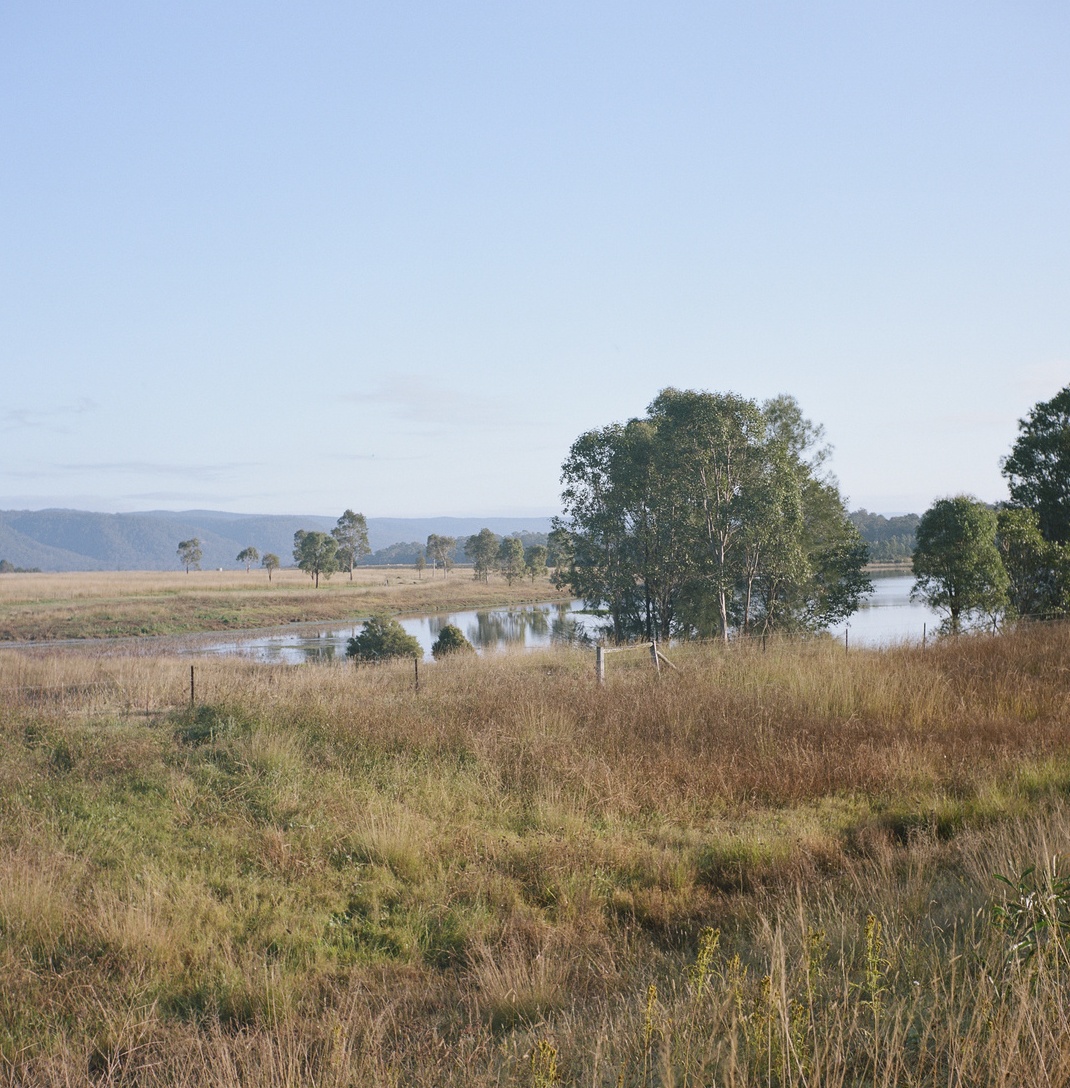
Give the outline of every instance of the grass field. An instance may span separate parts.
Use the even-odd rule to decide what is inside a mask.
[[[337,574],[314,590],[310,578],[299,570],[276,570],[270,583],[265,571],[134,572],[22,574],[0,575],[0,642],[182,634],[264,627],[300,622],[346,620],[382,610],[398,613],[429,612],[546,600],[562,596],[546,578],[520,582],[511,587],[498,577],[485,584],[474,580],[469,569],[456,569],[447,578],[424,571],[422,578],[409,568],[357,568],[352,582],[346,573]]]
[[[437,663],[414,692],[409,669],[260,665],[232,659],[198,665],[198,706],[188,706],[188,659],[0,652],[0,1085],[213,1085],[1065,1085],[1070,1078],[1069,890],[1061,857],[1070,847],[1070,627],[1050,627],[874,653],[804,641],[757,648],[686,646],[672,652],[680,671],[653,678],[645,651],[611,656],[605,689],[595,686],[590,653],[562,650]]]

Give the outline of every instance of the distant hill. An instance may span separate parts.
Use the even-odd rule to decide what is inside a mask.
[[[179,569],[176,551],[178,541],[196,537],[201,541],[204,568],[238,569],[235,557],[244,547],[255,546],[261,554],[274,551],[286,566],[292,562],[293,535],[298,529],[328,531],[335,526],[337,516],[252,515],[213,511],[155,511],[115,514],[58,509],[37,511],[0,511],[0,557],[19,567],[38,567],[46,571],[139,570]],[[463,538],[487,527],[502,535],[518,532],[546,533],[550,528],[551,518],[368,518],[369,542],[374,551],[402,542],[424,542],[430,533]]]

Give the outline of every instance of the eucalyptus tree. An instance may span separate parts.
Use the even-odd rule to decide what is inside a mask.
[[[350,581],[353,581],[353,569],[362,557],[371,553],[368,537],[367,523],[364,515],[347,508],[339,518],[331,533],[336,542],[336,560],[339,567],[349,571]]]
[[[448,572],[453,562],[453,555],[457,542],[456,538],[432,533],[428,536],[426,544],[426,554],[432,565],[433,571],[440,566],[443,570],[444,577],[448,576]]]
[[[870,586],[864,571],[867,549],[850,522],[834,479],[818,474],[828,448],[815,448],[823,433],[804,418],[792,397],[779,397],[762,407],[737,395],[666,389],[651,403],[646,417],[583,434],[573,445],[562,469],[564,516],[556,521],[552,540],[560,557],[554,579],[607,612],[614,638],[728,635],[778,629],[815,629],[853,611]]]
[[[236,561],[245,565],[246,571],[248,573],[252,564],[260,561],[260,554],[257,548],[252,545],[241,550],[236,557]]]
[[[1045,539],[1040,531],[1039,516],[1035,510],[1023,508],[1005,508],[998,511],[995,540],[1007,578],[1007,615],[1009,619],[1037,620],[1058,618],[1070,612],[1070,548]]]
[[[184,565],[187,575],[191,569],[199,569],[202,556],[202,549],[200,539],[195,537],[188,540],[182,541],[178,544],[177,553],[180,563]]]
[[[269,552],[264,555],[261,560],[261,566],[268,571],[269,577],[269,582],[272,581],[272,572],[280,567],[280,560],[278,555]]]
[[[936,501],[922,516],[917,529],[913,563],[916,579],[911,596],[923,600],[936,611],[945,613],[943,628],[956,635],[973,621],[984,619],[994,620],[1007,604],[1008,578],[996,544],[997,519],[995,512],[971,496],[960,495]]]
[[[299,529],[294,536],[293,557],[299,568],[312,576],[317,589],[321,575],[326,581],[338,568],[337,556],[338,546],[337,541],[331,534],[317,531],[307,532]]]
[[[488,583],[490,573],[494,568],[497,560],[499,543],[498,538],[489,528],[483,528],[478,533],[468,537],[464,545],[467,556],[472,560],[474,568],[473,578]]]
[[[502,537],[499,543],[496,560],[498,568],[510,586],[524,574],[524,548],[521,540],[514,536]]]
[[[524,550],[524,570],[534,584],[536,577],[542,577],[546,575],[548,550],[545,545],[532,545]]]

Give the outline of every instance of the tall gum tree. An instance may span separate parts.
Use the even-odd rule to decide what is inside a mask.
[[[822,431],[805,420],[792,397],[780,397],[762,407],[737,395],[665,389],[650,405],[647,416],[582,434],[573,445],[562,469],[564,515],[554,523],[555,580],[607,613],[614,639],[701,636],[819,628],[852,611],[871,587],[864,570],[867,549],[849,520],[834,479],[817,474],[826,452],[814,449]]]
[[[923,600],[936,610],[945,613],[944,630],[955,635],[975,621],[995,619],[1007,603],[1008,578],[996,544],[997,519],[995,512],[971,496],[960,495],[936,501],[923,515],[917,529],[913,563],[916,580],[911,596]]]

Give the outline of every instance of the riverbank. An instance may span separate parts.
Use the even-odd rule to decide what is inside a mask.
[[[306,575],[295,570],[275,571],[270,583],[264,571],[126,572],[4,575],[0,580],[0,644],[21,641],[46,642],[245,631],[305,623],[349,622],[382,610],[393,614],[430,613],[570,599],[545,577],[509,584],[494,576],[487,584],[474,580],[469,570],[455,570],[447,577],[426,571],[420,577],[410,568],[377,568],[356,569],[352,582],[347,574],[338,574],[315,589]]]

